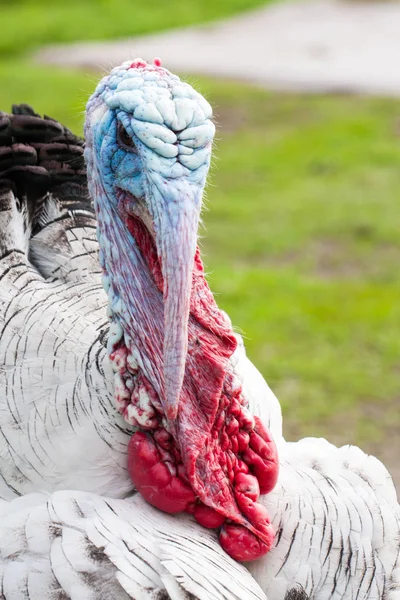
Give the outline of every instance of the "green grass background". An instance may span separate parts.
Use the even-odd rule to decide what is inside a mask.
[[[148,0],[144,2],[140,0],[0,0],[1,35],[0,40],[0,55],[23,53],[28,49],[45,43],[56,42],[68,42],[81,39],[89,40],[118,38],[149,33],[158,30],[178,27],[225,17],[237,12],[265,4],[266,0]]]
[[[278,396],[284,409],[286,433],[291,438],[312,434],[324,435],[339,443],[353,441],[376,453],[392,466],[397,466],[400,447],[400,283],[398,272],[400,253],[400,104],[395,100],[342,96],[314,96],[270,93],[250,86],[188,76],[189,81],[202,91],[214,107],[218,128],[215,158],[208,188],[202,245],[209,279],[221,307],[228,311],[235,325],[245,334],[248,352]],[[173,24],[165,3],[160,1],[138,6],[130,26],[123,16],[128,1],[99,2],[100,11],[93,11],[93,3],[69,2],[69,13],[64,2],[16,2],[0,8],[10,26],[0,42],[0,82],[0,108],[7,110],[12,102],[31,102],[37,110],[58,118],[77,131],[81,131],[85,101],[99,74],[35,67],[22,54],[32,46],[50,41],[119,36],[217,17],[260,2],[235,0],[171,2],[182,9]],[[58,19],[68,19],[68,26],[61,30]],[[84,26],[88,14],[91,19],[88,31]],[[43,18],[42,29],[32,27]]]

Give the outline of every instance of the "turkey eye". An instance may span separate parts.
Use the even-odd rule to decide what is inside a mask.
[[[120,146],[127,150],[131,152],[135,152],[137,151],[134,143],[133,140],[128,133],[121,122],[118,122],[117,139],[118,142]]]

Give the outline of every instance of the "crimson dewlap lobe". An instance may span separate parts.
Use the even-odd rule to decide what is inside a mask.
[[[236,560],[254,560],[270,549],[274,536],[267,511],[259,502],[259,495],[270,491],[276,483],[278,463],[275,445],[268,431],[259,420],[251,415],[231,361],[237,342],[230,323],[218,308],[207,284],[196,240],[202,193],[210,161],[212,139],[214,132],[209,104],[194,90],[157,64],[149,65],[139,60],[116,69],[102,81],[88,105],[88,146],[86,151],[91,189],[96,198],[100,237],[103,241],[103,266],[108,289],[112,337],[109,342],[109,351],[115,374],[115,399],[118,408],[128,422],[138,428],[129,445],[128,466],[133,483],[149,502],[167,512],[189,511],[204,527],[220,528],[221,545]],[[124,123],[135,144],[135,153],[117,146],[115,118]],[[141,213],[135,214],[135,202],[141,202]],[[141,220],[144,209],[151,222]]]
[[[130,445],[129,467],[132,480],[147,500],[159,508],[171,512],[192,512],[201,525],[208,527],[223,527],[221,531],[221,543],[226,551],[237,560],[254,560],[270,549],[274,536],[266,510],[258,501],[260,493],[268,493],[275,486],[277,475],[277,459],[275,446],[269,434],[260,421],[249,414],[242,396],[240,384],[225,361],[236,348],[233,335],[215,304],[205,281],[199,255],[197,250],[192,286],[189,326],[189,344],[185,376],[174,437],[168,434],[158,437],[160,431],[134,435]]]

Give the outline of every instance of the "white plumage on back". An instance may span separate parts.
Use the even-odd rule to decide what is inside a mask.
[[[40,244],[33,238],[31,259],[41,266],[45,265],[46,280],[32,266],[28,259],[19,253],[10,254],[0,262],[1,280],[0,297],[4,308],[1,315],[3,364],[1,378],[8,399],[0,411],[2,476],[10,489],[22,494],[35,489],[48,490],[74,488],[118,495],[126,493],[132,486],[120,456],[125,452],[129,436],[125,423],[115,410],[113,402],[113,375],[106,356],[105,344],[108,328],[105,312],[107,301],[100,282],[98,262],[93,259],[93,244],[97,255],[94,217],[74,215],[48,226],[38,237]],[[63,229],[63,243],[52,255],[53,228]],[[49,265],[54,255],[52,271]]]
[[[186,517],[178,518],[161,513],[151,507],[137,494],[126,500],[111,499],[84,492],[61,491],[51,494],[30,494],[3,506],[0,530],[0,570],[3,598],[29,598],[40,600],[69,597],[93,600],[136,598],[146,600],[163,600],[170,597],[185,600],[192,598],[224,600],[239,600],[246,598],[265,600],[266,596],[255,581],[242,565],[238,565],[222,552],[215,536],[203,530]]]

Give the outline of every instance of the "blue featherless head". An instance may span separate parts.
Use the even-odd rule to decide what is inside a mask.
[[[114,68],[99,84],[88,102],[85,128],[86,144],[85,157],[87,162],[90,191],[97,211],[101,259],[110,296],[110,312],[119,320],[126,339],[130,339],[139,362],[160,395],[166,416],[171,419],[176,417],[185,368],[192,275],[203,191],[210,163],[212,142],[216,128],[211,121],[212,111],[207,101],[189,85],[162,67],[157,58],[152,66],[139,59]],[[143,241],[143,230],[149,235],[153,243],[161,271],[162,285],[156,283],[147,246]],[[161,342],[153,340],[150,360],[148,341],[154,327],[162,331]],[[154,370],[154,358],[162,366],[160,378]],[[157,321],[161,302],[162,322]]]
[[[184,181],[202,190],[210,163],[211,145],[216,130],[211,120],[212,110],[207,101],[187,83],[181,82],[179,78],[158,65],[147,65],[144,61],[136,60],[116,68],[100,82],[88,103],[85,133],[89,149],[87,153],[88,163],[95,163],[101,172],[101,178],[108,193],[122,188],[137,198],[149,201],[149,212],[155,209],[151,206],[149,194],[153,186],[165,179],[169,181]]]

